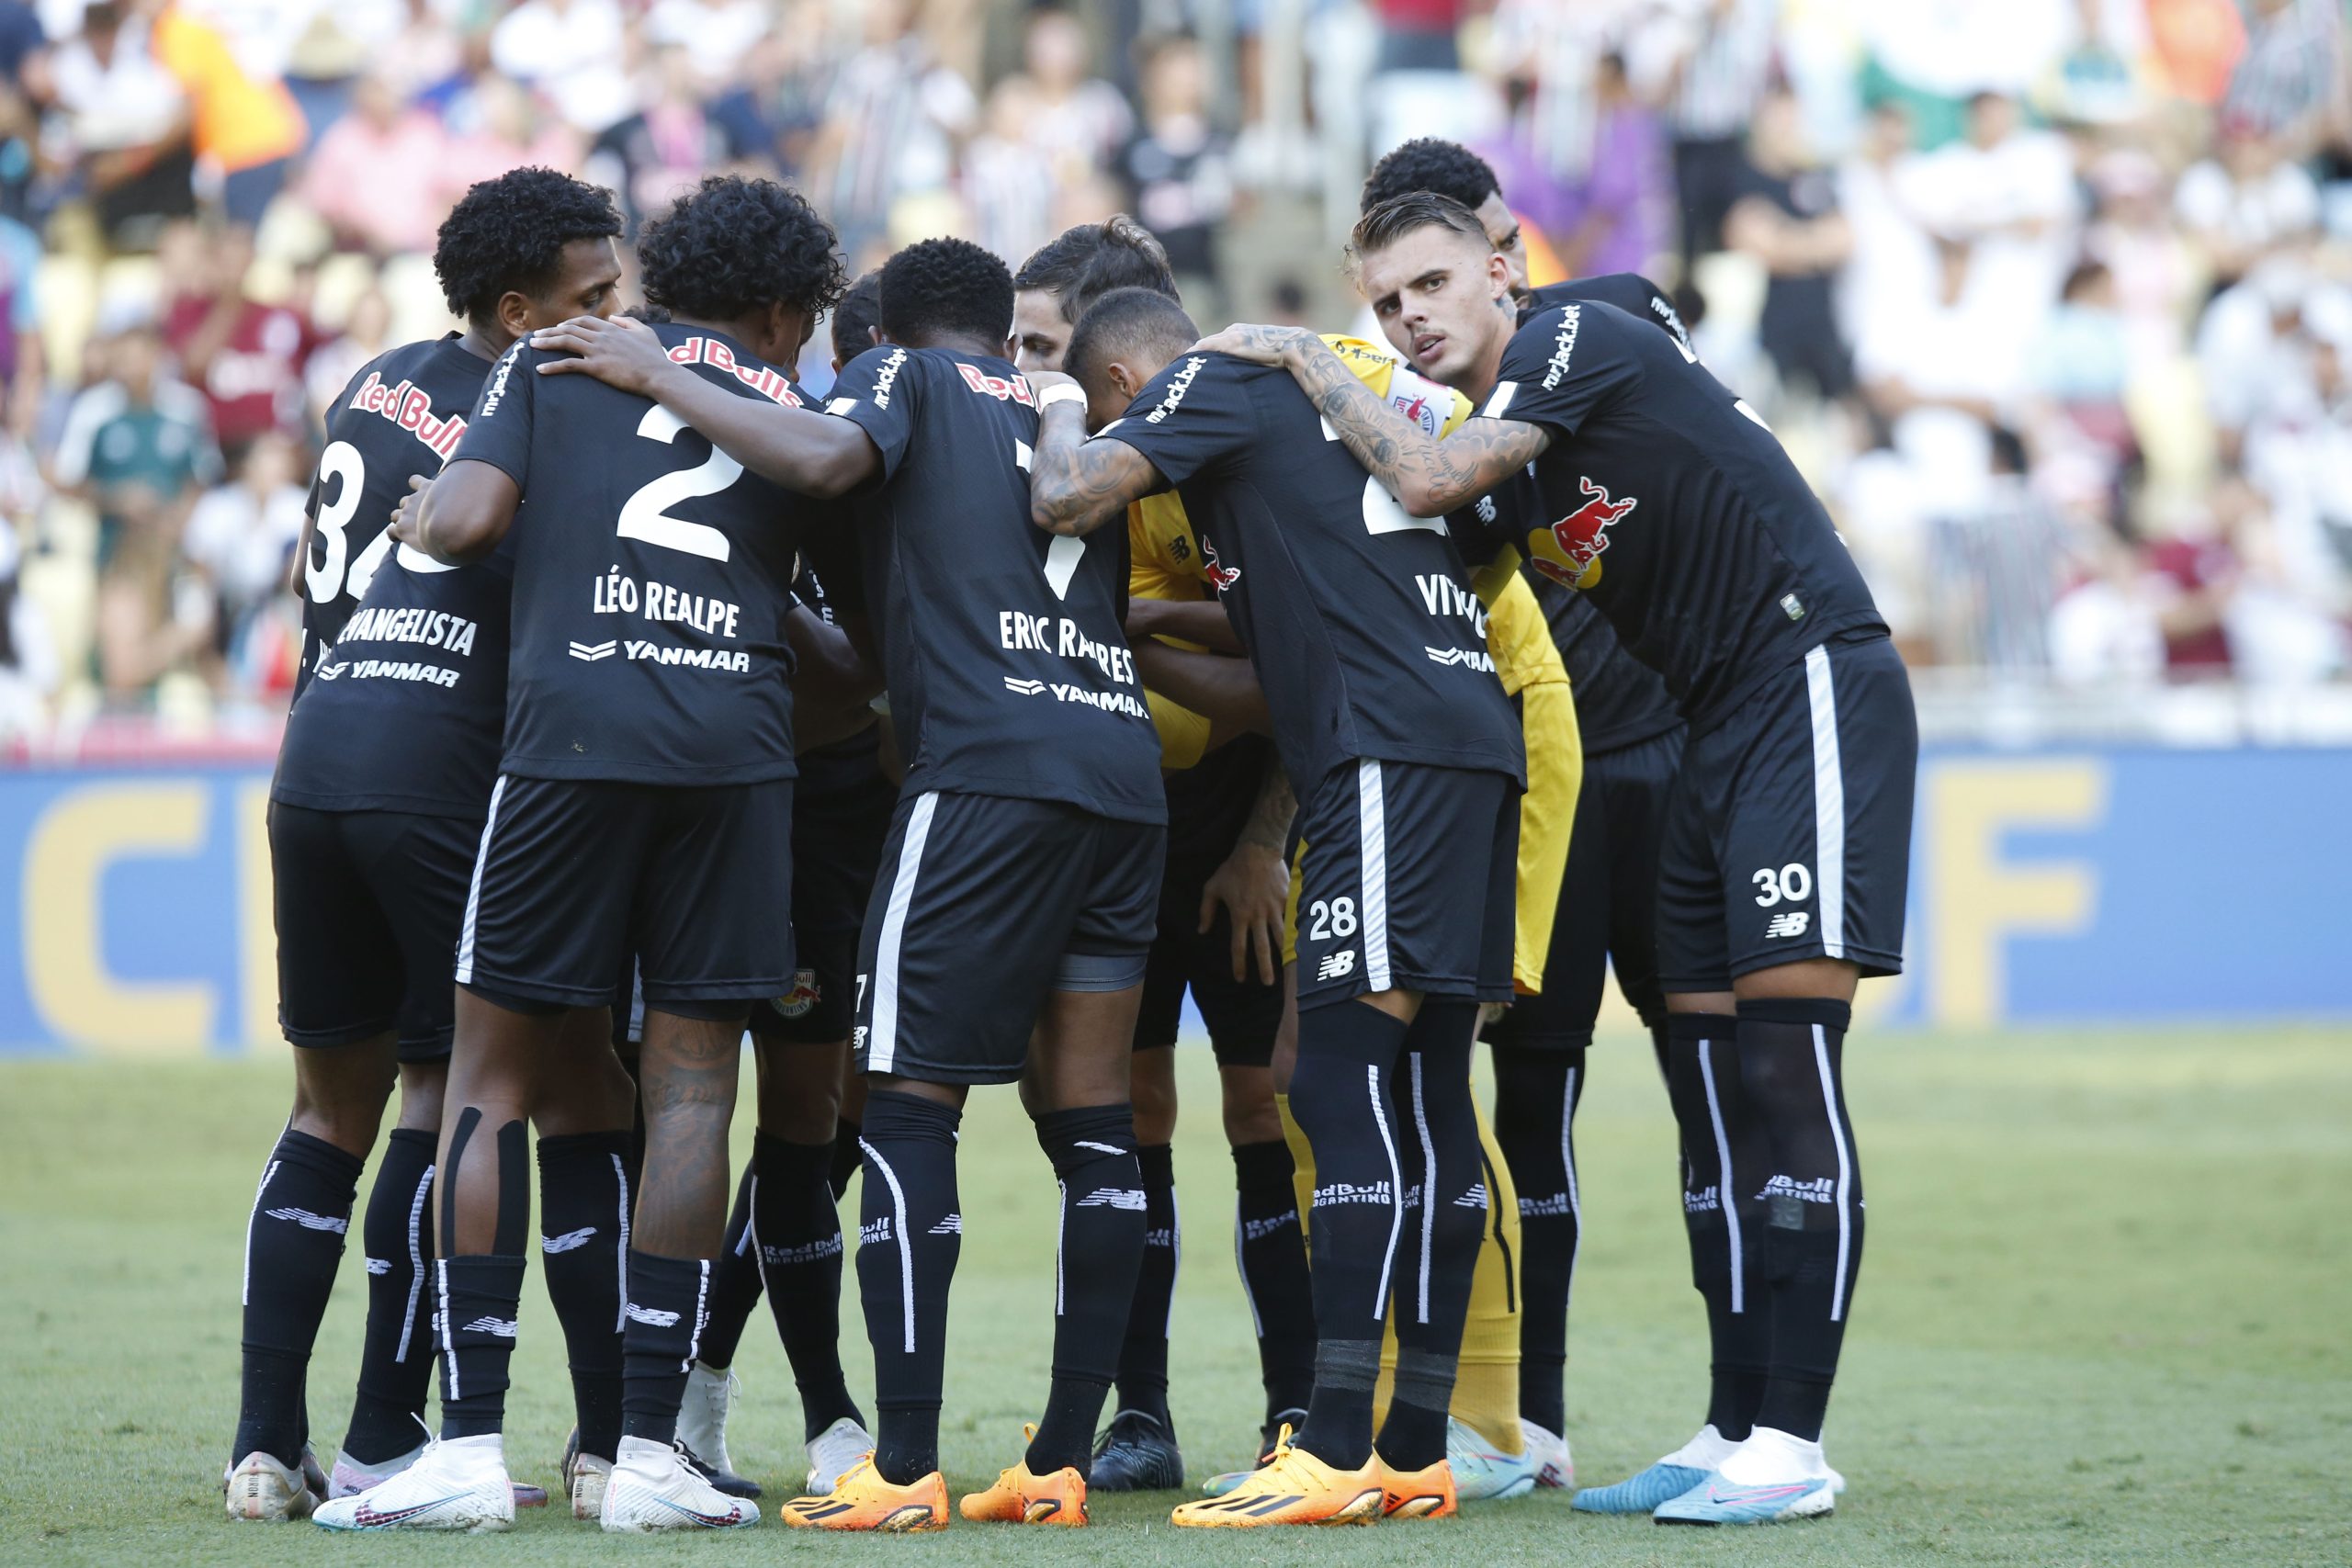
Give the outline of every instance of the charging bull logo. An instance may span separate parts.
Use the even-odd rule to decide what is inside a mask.
[[[1237,583],[1241,574],[1238,569],[1228,569],[1222,565],[1214,544],[1204,535],[1201,539],[1204,575],[1216,592],[1221,594]]]
[[[1607,530],[1637,507],[1637,497],[1613,501],[1606,489],[1581,476],[1578,484],[1588,500],[1573,513],[1530,536],[1530,563],[1547,577],[1571,589],[1589,590],[1600,581],[1602,555],[1609,544]]]

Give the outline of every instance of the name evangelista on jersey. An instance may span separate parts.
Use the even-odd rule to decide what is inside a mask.
[[[1054,536],[1031,524],[1028,474],[1038,423],[1028,385],[1010,363],[995,356],[891,345],[872,349],[845,367],[826,409],[863,428],[881,457],[881,476],[857,498],[866,594],[884,660],[895,738],[908,764],[903,789],[1062,801],[1114,819],[1157,825],[1167,820],[1159,746],[1123,627],[1127,564],[1123,536],[1114,530],[1087,538]]]
[[[486,461],[512,477],[523,494],[509,536],[514,557],[513,626],[503,773],[528,777],[610,780],[683,786],[734,784],[794,776],[786,623],[799,529],[814,505],[752,474],[661,406],[584,376],[537,374],[548,355],[523,341],[501,358],[483,389],[452,461]],[[653,328],[674,361],[741,396],[797,405],[802,400],[785,375],[713,329],[663,323]]]
[[[302,648],[295,692],[304,691],[327,648],[336,641],[392,547],[389,524],[412,475],[432,476],[456,449],[492,365],[453,334],[394,348],[363,367],[341,393],[326,420],[326,443],[307,503],[313,525],[302,578]]]
[[[1695,730],[1721,720],[1757,683],[1838,635],[1885,630],[1866,585],[1826,513],[1770,432],[1670,333],[1604,302],[1571,300],[1531,315],[1513,336],[1481,415],[1544,425],[1555,439],[1534,465],[1537,512],[1498,505],[1499,539],[1521,547],[1534,570],[1590,596],[1633,655],[1659,672]]]
[[[1523,742],[1486,642],[1486,613],[1470,587],[1463,560],[1442,521],[1412,519],[1347,452],[1286,373],[1215,354],[1180,357],[1143,389],[1125,413],[1094,436],[1132,446],[1180,495],[1199,536],[1202,563],[1259,671],[1283,765],[1303,793],[1338,764],[1363,757],[1505,773],[1524,784]]]

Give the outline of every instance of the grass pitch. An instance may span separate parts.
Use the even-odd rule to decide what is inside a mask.
[[[2284,1031],[1867,1038],[1852,1055],[1851,1100],[1871,1208],[1867,1262],[1828,1439],[1852,1487],[1834,1519],[1740,1532],[1659,1531],[1645,1520],[1577,1517],[1561,1493],[1475,1510],[1458,1521],[1333,1532],[1177,1532],[1165,1524],[1169,1497],[1102,1499],[1086,1534],[966,1525],[918,1540],[808,1538],[772,1522],[733,1539],[608,1540],[550,1508],[499,1538],[329,1538],[309,1527],[229,1526],[218,1493],[236,1400],[239,1247],[254,1175],[285,1111],[288,1073],[282,1058],[166,1066],[41,1062],[0,1068],[0,1562],[109,1563],[741,1562],[783,1555],[929,1562],[1554,1562],[2346,1563],[2352,1547],[2352,1033]],[[1570,1433],[1584,1480],[1617,1480],[1688,1436],[1703,1405],[1703,1324],[1683,1256],[1668,1113],[1643,1043],[1605,1041],[1579,1122],[1587,1238],[1571,1333]],[[1053,1187],[1010,1090],[978,1094],[965,1128],[963,1247],[944,1437],[951,1485],[979,1484],[1013,1458],[1046,1388]],[[1192,1246],[1180,1287],[1173,1405],[1194,1479],[1244,1459],[1259,1408],[1254,1351],[1227,1242],[1230,1188],[1205,1051],[1188,1051],[1178,1170]],[[508,1432],[515,1473],[550,1484],[569,1414],[560,1333],[535,1278],[526,1298]],[[776,1498],[798,1489],[798,1415],[782,1353],[762,1320],[746,1337],[734,1455]],[[312,1365],[312,1426],[322,1451],[341,1434],[360,1336],[365,1282],[352,1247]],[[864,1393],[862,1338],[844,1356]]]

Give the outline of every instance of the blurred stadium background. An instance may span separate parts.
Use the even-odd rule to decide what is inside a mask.
[[[1930,751],[1921,798],[1911,975],[1870,1002],[1883,1017],[1939,1024],[2352,1014],[2333,893],[2352,882],[2352,78],[2340,0],[0,0],[0,1050],[225,1051],[275,1036],[260,803],[298,649],[296,605],[281,591],[326,400],[369,355],[446,326],[428,262],[437,220],[468,182],[532,160],[611,184],[634,219],[712,168],[780,175],[831,213],[858,266],[930,232],[974,234],[1013,262],[1066,224],[1131,209],[1166,240],[1199,320],[1292,319],[1335,328],[1360,315],[1336,261],[1370,159],[1411,134],[1457,137],[1487,153],[1550,276],[1637,267],[1677,290],[1711,367],[1764,412],[1838,517],[1914,666]]]

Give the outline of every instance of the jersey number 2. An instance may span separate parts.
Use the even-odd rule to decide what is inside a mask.
[[[683,501],[724,491],[742,475],[742,465],[714,445],[708,459],[695,468],[664,474],[637,491],[622,507],[616,525],[617,536],[725,562],[730,557],[730,545],[727,536],[717,527],[672,516],[666,509]],[[677,415],[658,405],[647,411],[638,428],[639,435],[667,444],[687,426]]]

